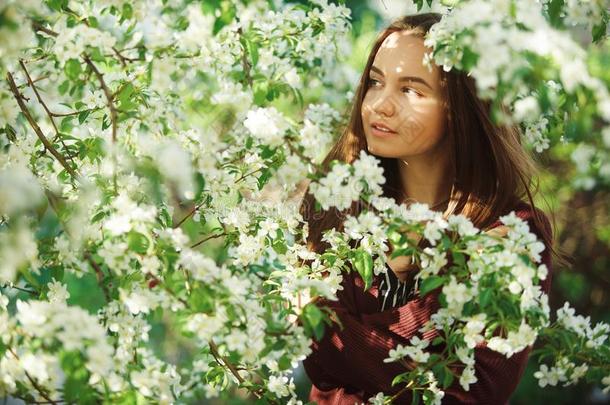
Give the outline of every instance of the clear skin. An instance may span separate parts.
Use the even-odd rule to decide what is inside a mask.
[[[382,157],[398,159],[401,180],[406,201],[415,201],[433,206],[449,198],[454,177],[450,161],[450,145],[446,131],[446,112],[441,88],[439,68],[432,63],[432,71],[422,64],[423,58],[431,49],[425,46],[422,39],[407,31],[391,33],[383,42],[375,57],[370,74],[370,84],[363,101],[361,114],[368,150],[371,154]],[[392,259],[388,257],[387,263],[401,281],[407,281],[411,272],[409,265],[412,258],[405,256]],[[391,134],[374,133],[371,123],[383,123],[396,132]],[[496,228],[488,233],[498,236],[504,236],[507,230],[504,226],[502,229]]]

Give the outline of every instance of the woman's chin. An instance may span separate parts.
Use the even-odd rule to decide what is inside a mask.
[[[373,140],[372,142],[367,142],[367,148],[369,153],[373,155],[378,157],[389,158],[396,158],[405,154],[403,150],[399,150],[394,146],[386,142],[377,142]]]

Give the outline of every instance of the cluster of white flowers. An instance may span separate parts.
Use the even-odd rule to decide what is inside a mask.
[[[513,106],[512,118],[525,125],[526,138],[539,153],[547,148],[549,143],[547,122],[541,117],[538,96],[530,95],[522,98],[522,94],[528,94],[527,84],[518,72],[529,67],[526,57],[518,57],[524,53],[554,60],[556,76],[566,92],[574,93],[579,86],[589,89],[594,95],[600,117],[608,121],[610,114],[610,93],[602,80],[592,76],[587,66],[585,52],[569,33],[555,28],[546,19],[542,10],[548,6],[548,1],[525,0],[517,2],[502,0],[487,1],[473,0],[461,2],[449,13],[445,13],[441,22],[433,26],[424,43],[433,48],[434,60],[447,71],[454,67],[462,70],[465,66],[475,79],[481,96],[493,98],[499,83],[510,83],[501,101]],[[570,24],[583,23],[591,27],[602,24],[603,1],[581,1],[571,0],[562,5],[561,16]],[[550,94],[547,100],[552,106],[547,110],[553,114],[563,110],[557,107],[560,99]],[[476,63],[472,58],[467,60],[465,56],[476,55]],[[554,87],[549,93],[555,92]]]
[[[9,0],[0,5],[0,13],[3,17],[3,23],[0,27],[0,66],[7,64],[15,65],[17,57],[20,56],[22,50],[33,46],[35,42],[35,37],[32,28],[27,19],[27,14],[31,11],[39,8],[38,2],[30,0],[21,2]]]
[[[465,283],[461,283],[452,275],[449,283],[443,286],[442,291],[446,298],[450,312],[455,316],[461,314],[464,304],[472,299],[475,295],[476,291]]]
[[[381,185],[385,183],[385,178],[383,175],[383,169],[379,164],[379,160],[362,150],[358,158],[352,165],[336,162],[326,176],[316,182],[310,184],[310,191],[321,205],[322,209],[327,210],[331,207],[335,207],[341,211],[350,207],[354,201],[359,201],[361,194],[376,196],[381,195],[382,190]]]
[[[379,258],[383,258],[385,253],[388,249],[386,231],[382,224],[382,220],[379,216],[372,212],[365,212],[356,217],[349,216],[344,222],[344,232],[350,240],[358,241],[360,247],[370,254]],[[375,266],[376,269],[384,266]]]
[[[386,362],[393,362],[398,361],[405,357],[409,357],[413,360],[420,363],[425,363],[428,359],[431,354],[423,351],[428,346],[430,342],[425,339],[421,339],[417,336],[415,336],[410,339],[410,346],[404,346],[399,344],[395,349],[391,349],[389,353],[389,357],[383,360]]]
[[[64,286],[56,284],[51,287],[50,297],[51,301],[25,301],[17,300],[16,304],[17,312],[15,318],[20,328],[21,338],[31,342],[39,340],[48,346],[56,340],[60,342],[63,350],[81,352],[86,353],[87,359],[86,367],[92,374],[92,379],[98,379],[106,376],[113,366],[113,357],[114,351],[107,338],[104,328],[98,323],[96,318],[79,307],[67,306],[65,300],[68,296]],[[41,368],[40,373],[51,375],[55,372]],[[44,363],[40,363],[39,367],[44,367]]]
[[[562,381],[564,387],[575,384],[586,374],[588,367],[586,364],[581,364],[577,366],[566,357],[560,357],[557,361],[555,365],[550,368],[545,364],[541,365],[538,371],[534,372],[534,377],[538,379],[538,383],[540,387],[544,387],[548,385],[555,386]]]
[[[26,156],[17,149],[11,149],[8,154],[0,154],[0,215],[7,216],[35,207],[40,202],[43,197],[43,193],[39,183],[26,164]]]
[[[462,246],[470,257],[467,266],[471,272],[466,279],[451,272],[442,286],[444,304],[419,331],[425,333],[435,329],[442,331],[450,326],[457,329],[462,339],[452,349],[462,363],[466,365],[460,376],[460,383],[464,390],[477,381],[475,373],[473,350],[483,344],[488,348],[509,357],[535,343],[541,327],[533,327],[534,324],[548,325],[548,298],[541,290],[537,282],[546,278],[547,269],[544,264],[536,266],[522,260],[521,255],[528,255],[533,263],[541,260],[540,254],[544,247],[531,232],[527,223],[512,212],[500,219],[508,228],[507,236],[502,238],[486,235],[478,230],[465,218],[452,216],[443,223],[443,229],[455,230],[466,239]],[[530,324],[527,318],[520,318],[520,326],[516,329],[508,329],[505,336],[488,336],[494,331],[489,329],[491,313],[481,312],[466,316],[463,311],[465,305],[477,305],[480,296],[489,293],[480,289],[492,275],[498,284],[506,286],[505,295],[520,297],[522,311],[532,308],[542,309],[542,316]],[[424,248],[420,255],[422,270],[417,276],[421,282],[437,273],[447,262],[448,253],[442,245]],[[391,352],[389,361],[395,361],[407,356],[425,366],[427,352],[415,353],[414,349],[400,346]],[[414,215],[418,219],[432,217],[434,215],[427,215],[423,206],[420,215]],[[591,336],[599,339],[605,328],[599,327],[594,335],[592,330]],[[506,267],[508,271],[498,272],[498,267]],[[438,235],[430,238],[436,240]]]
[[[541,152],[549,147],[550,143],[549,138],[544,135],[546,133],[548,126],[548,119],[544,117],[539,117],[536,121],[527,124],[524,133],[526,141],[534,147],[537,152]]]
[[[481,333],[486,327],[486,313],[481,313],[465,319],[466,323],[462,329],[464,342],[468,348],[472,349],[478,344],[484,340],[484,339]]]
[[[295,386],[293,378],[289,378],[285,376],[276,376],[272,375],[269,379],[267,386],[270,391],[275,394],[279,397],[285,397],[290,395],[294,395],[295,390]]]
[[[573,183],[576,188],[580,188],[586,190],[592,190],[598,181],[597,178],[600,178],[605,181],[610,180],[610,162],[608,158],[610,155],[610,134],[610,129],[606,129],[604,133],[604,147],[597,147],[593,145],[582,143],[577,145],[570,156],[572,161],[575,165],[578,175],[574,178]]]
[[[571,25],[576,25],[578,24],[583,25],[590,29],[600,23],[603,11],[604,11],[604,0],[588,0],[584,1],[572,0],[568,0],[564,2],[565,18],[566,22]],[[544,7],[548,9],[550,5],[550,0],[541,0]],[[607,8],[607,3],[605,7]]]
[[[333,138],[332,134],[334,129],[334,124],[341,118],[338,112],[326,104],[310,104],[305,112],[304,124],[299,133],[299,143],[304,149],[304,154],[317,162],[324,158],[326,152],[329,148]]]
[[[524,322],[523,321],[517,331],[509,331],[507,338],[504,338],[497,336],[492,337],[487,343],[487,347],[493,350],[503,354],[508,358],[512,356],[513,354],[521,351],[535,342],[537,337],[537,331],[532,328],[531,326]]]
[[[103,229],[113,236],[120,236],[132,230],[145,232],[148,228],[146,224],[154,221],[157,214],[157,209],[152,206],[140,206],[125,193],[118,195],[111,206],[115,211],[103,222]]]
[[[0,233],[0,256],[2,259],[0,262],[0,283],[12,283],[19,271],[27,265],[32,272],[37,272],[41,264],[38,256],[39,254],[38,246],[36,242],[35,236],[25,224],[21,223],[17,223],[15,227],[9,232],[4,232]]]
[[[53,46],[53,52],[62,66],[70,59],[80,59],[82,55],[87,49],[87,47],[98,48],[103,52],[111,52],[116,43],[116,39],[111,34],[83,24],[76,25],[70,28],[67,23],[67,18],[59,19],[52,28],[57,32],[61,31],[62,35],[57,37]]]
[[[599,322],[593,327],[592,327],[589,316],[585,317],[581,315],[576,315],[574,309],[570,307],[569,303],[565,302],[563,306],[557,310],[557,322],[580,337],[586,339],[585,348],[595,349],[600,347],[608,340],[610,329],[610,325],[604,322]]]
[[[274,107],[264,108],[258,107],[250,111],[249,111],[245,120],[244,125],[252,135],[261,142],[273,146],[279,146],[284,140],[284,136],[289,128],[289,125],[282,114]]]
[[[164,404],[170,404],[175,403],[175,398],[180,395],[184,388],[180,385],[180,376],[177,371],[175,366],[165,363],[154,357],[151,351],[143,348],[139,348],[136,353],[141,359],[143,368],[139,370],[134,370],[129,373],[130,381],[140,394],[147,398],[154,398],[157,403]]]
[[[207,14],[203,14],[200,5],[192,4],[187,7],[185,11],[189,24],[186,30],[176,33],[175,32],[177,46],[188,51],[193,51],[198,50],[202,47],[206,46],[213,36],[213,28],[215,20],[214,16]]]

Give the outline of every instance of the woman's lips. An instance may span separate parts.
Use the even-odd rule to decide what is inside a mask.
[[[391,130],[386,126],[380,124],[375,123],[371,124],[371,130],[373,134],[374,135],[380,137],[387,137],[392,136],[397,134],[398,133],[392,130]]]

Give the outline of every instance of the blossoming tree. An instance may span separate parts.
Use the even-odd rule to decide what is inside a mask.
[[[610,387],[608,324],[593,325],[566,304],[552,322],[539,282],[546,278],[546,268],[538,263],[543,247],[522,221],[510,214],[501,220],[511,229],[506,239],[479,232],[464,216],[445,220],[422,204],[406,209],[381,196],[384,175],[375,158],[364,154],[352,165],[338,163],[326,174],[319,165],[344,118],[324,100],[345,102],[350,85],[342,57],[349,53],[350,10],[342,5],[316,0],[304,5],[270,1],[101,1],[30,0],[0,4],[0,146],[0,394],[40,403],[138,402],[144,399],[168,403],[229,394],[236,385],[267,403],[298,403],[291,372],[310,352],[311,339],[320,339],[333,314],[308,302],[314,296],[334,300],[344,271],[357,271],[367,284],[384,269],[383,254],[391,243],[397,254],[411,254],[423,266],[418,278],[420,295],[441,288],[445,305],[426,327],[444,331],[432,342],[416,338],[388,353],[388,362],[408,357],[419,364],[395,380],[420,394],[426,403],[437,403],[455,376],[466,390],[474,380],[472,348],[486,338],[491,348],[508,356],[537,341],[542,343],[539,385],[571,384],[582,378]],[[609,14],[602,1],[578,2],[493,1],[452,1],[449,7],[427,0],[425,6],[440,8],[445,15],[425,41],[434,51],[426,62],[473,73],[482,96],[512,107],[510,115],[495,118],[520,122],[532,147],[541,151],[554,142],[573,141],[582,187],[605,187],[609,181],[610,105],[608,77],[587,68],[587,53],[564,29],[573,23],[587,26],[597,44],[604,41]],[[319,256],[306,248],[307,229],[298,211],[298,188],[307,179],[321,208],[345,208],[355,200],[365,200],[376,209],[346,220],[346,231],[326,233],[331,249]],[[186,361],[172,362],[150,343],[154,324],[163,324],[192,354]],[[417,232],[433,245],[421,252],[405,234]],[[447,342],[445,356],[427,354],[427,346]],[[510,270],[486,283],[498,262]],[[499,308],[491,304],[491,290],[507,303]],[[467,366],[456,376],[446,366],[459,362]],[[506,329],[506,336],[490,336],[499,325]],[[382,392],[371,401],[391,402]],[[456,264],[445,270],[447,257],[452,257]]]

